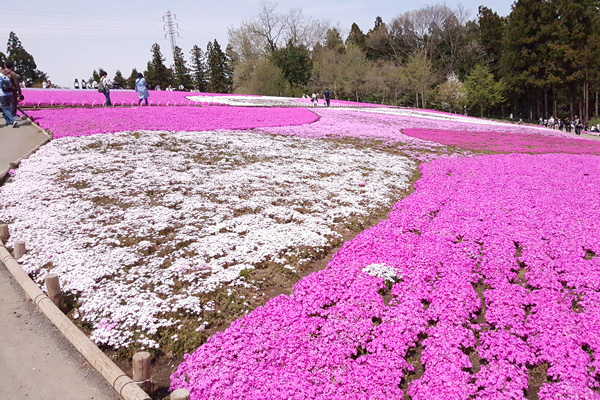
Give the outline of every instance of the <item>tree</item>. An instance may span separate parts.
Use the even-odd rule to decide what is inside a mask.
[[[342,58],[342,84],[345,93],[352,96],[356,101],[360,101],[361,98],[365,89],[366,73],[369,66],[364,54],[357,46],[349,46]]]
[[[216,38],[213,43],[209,42],[207,46],[207,67],[209,79],[208,80],[207,90],[214,93],[228,93],[231,87],[231,83],[228,76],[228,61],[226,55],[222,50]]]
[[[119,87],[124,88],[128,87],[127,86],[127,81],[123,76],[120,70],[117,70],[113,79],[114,84]]]
[[[345,49],[344,43],[339,32],[336,28],[332,28],[327,30],[326,36],[325,47],[326,49],[333,50],[343,53]]]
[[[480,33],[479,38],[482,47],[485,52],[488,64],[492,72],[497,75],[499,71],[499,62],[501,57],[502,45],[502,40],[506,24],[506,19],[501,17],[490,9],[484,6],[479,6],[479,10],[478,17]]]
[[[415,94],[415,107],[419,108],[419,98],[420,96],[422,108],[426,108],[427,104],[427,96],[431,87],[435,82],[436,78],[431,59],[426,54],[425,49],[411,54],[407,62],[405,72],[406,70],[407,84]]]
[[[192,80],[194,86],[198,91],[202,92],[206,92],[207,80],[207,72],[206,61],[205,56],[201,48],[196,45],[195,44],[190,52],[190,56]]]
[[[289,83],[282,74],[281,70],[268,59],[263,58],[256,64],[251,74],[250,78],[246,80],[244,87],[240,88],[239,93],[262,95],[269,96],[284,96],[291,95],[291,89]]]
[[[33,56],[25,50],[21,42],[15,33],[11,31],[9,35],[7,46],[7,52],[5,61],[10,60],[14,62],[14,69],[18,74],[22,76],[23,80],[30,80],[34,82],[39,82],[47,75],[38,69]]]
[[[366,38],[365,35],[356,23],[353,23],[349,34],[345,42],[346,46],[353,45],[358,47],[362,49],[364,48]]]
[[[455,73],[451,73],[447,75],[447,80],[436,87],[435,99],[440,108],[447,111],[457,113],[461,112],[467,104],[467,93],[464,85]]]
[[[182,86],[186,89],[190,89],[192,85],[192,79],[190,75],[190,72],[186,64],[182,50],[179,46],[175,46],[173,55],[174,65],[174,82],[177,87]]]
[[[135,83],[137,79],[138,72],[136,68],[133,68],[129,77],[126,82],[128,88],[133,89],[135,89]]]
[[[172,71],[165,66],[164,62],[165,60],[162,54],[158,43],[154,43],[151,48],[151,52],[152,56],[151,61],[148,62],[146,71],[144,75],[146,79],[148,87],[154,88],[157,85],[164,89],[172,84]]]
[[[302,45],[296,45],[291,41],[289,41],[286,47],[273,51],[270,58],[273,64],[277,66],[281,70],[283,75],[287,80],[292,88],[293,89],[307,84],[310,78],[312,69],[312,61],[308,49]]]
[[[504,83],[501,81],[496,82],[493,75],[490,71],[488,66],[479,64],[474,69],[466,78],[465,87],[469,104],[473,107],[479,106],[481,115],[483,117],[485,111],[489,108],[500,104],[505,101],[503,95],[504,87]]]

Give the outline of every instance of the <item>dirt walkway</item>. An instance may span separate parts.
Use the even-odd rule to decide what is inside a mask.
[[[120,398],[116,393],[54,326],[30,301],[0,261],[0,399],[57,400],[71,399],[84,400],[112,400]],[[10,163],[16,161],[26,155],[45,140],[46,136],[28,122],[20,122],[20,126],[16,128],[1,126],[0,131],[0,174],[7,170]]]
[[[50,322],[25,296],[21,288],[2,264],[0,265],[0,399],[56,400],[73,399],[115,400],[120,397]]]

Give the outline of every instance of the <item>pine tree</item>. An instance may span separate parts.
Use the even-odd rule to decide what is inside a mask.
[[[207,91],[215,93],[228,93],[230,85],[227,74],[227,57],[223,52],[216,38],[213,43],[209,42],[207,46],[207,66],[209,79],[208,80]]]
[[[113,79],[114,85],[117,87],[123,88],[127,87],[127,81],[123,76],[120,70],[117,70]]]
[[[174,78],[176,87],[182,86],[188,90],[192,87],[192,79],[190,75],[190,71],[187,66],[182,49],[178,46],[175,46],[174,51],[173,57],[174,63]]]
[[[127,87],[131,89],[135,89],[135,82],[137,79],[138,72],[136,68],[133,68],[131,73],[128,79],[127,80]]]
[[[191,65],[192,81],[194,86],[198,91],[202,92],[206,92],[207,80],[207,70],[205,56],[201,48],[196,45],[194,45],[190,53],[191,58],[190,61]]]
[[[359,27],[356,23],[353,23],[349,34],[346,40],[346,46],[354,45],[360,47],[358,48],[364,49],[365,42],[366,36]]]
[[[502,41],[506,24],[506,19],[500,16],[495,12],[484,6],[480,6],[478,16],[480,32],[480,42],[487,56],[488,65],[489,65],[492,72],[497,75],[499,71],[499,61],[501,57]]]
[[[7,60],[13,61],[14,65],[14,69],[18,74],[22,76],[23,80],[30,80],[34,82],[39,82],[46,74],[39,70],[38,70],[33,56],[24,49],[21,42],[14,32],[10,31],[7,47]]]
[[[172,71],[165,66],[164,62],[165,60],[162,54],[158,43],[154,43],[151,48],[152,58],[147,65],[147,70],[144,75],[145,75],[147,86],[153,88],[159,85],[164,91],[172,82]]]

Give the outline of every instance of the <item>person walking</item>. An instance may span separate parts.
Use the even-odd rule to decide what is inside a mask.
[[[104,105],[107,106],[112,106],[111,100],[110,97],[110,91],[109,89],[112,84],[112,82],[108,77],[106,72],[102,70],[101,76],[100,83],[98,86],[98,91],[104,93],[106,100]]]
[[[74,82],[74,89],[79,89],[79,83],[77,77]]]
[[[318,99],[316,91],[313,91],[311,98],[312,96],[312,102],[315,108],[316,106],[317,108],[318,103]]]
[[[146,84],[145,78],[144,78],[142,73],[138,73],[137,78],[135,82],[135,89],[138,94],[139,100],[138,105],[141,105],[142,100],[146,101],[145,102],[145,105],[148,106],[148,101],[149,93],[147,89]]]
[[[5,68],[1,71],[3,75],[9,78],[12,88],[12,96],[9,97],[10,101],[10,109],[13,119],[21,119],[17,117],[17,107],[19,99],[22,95],[21,88],[18,76],[14,70],[14,64],[11,60],[5,62]]]
[[[8,90],[12,85],[10,81],[10,78],[2,73],[0,73],[0,105],[4,118],[6,122],[7,126],[17,127],[17,122],[15,121],[11,111],[11,106],[13,93],[13,90]]]
[[[325,98],[326,106],[330,107],[330,91],[329,93],[328,88],[326,88],[323,94],[324,98]]]

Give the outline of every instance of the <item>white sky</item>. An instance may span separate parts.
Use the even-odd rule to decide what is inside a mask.
[[[128,78],[133,67],[143,72],[151,56],[150,49],[152,44],[158,42],[168,65],[172,65],[170,43],[164,36],[162,16],[169,10],[176,15],[180,36],[177,41],[188,61],[190,48],[196,44],[204,50],[208,41],[217,39],[224,50],[227,43],[227,26],[238,27],[243,19],[249,19],[258,14],[260,7],[260,0],[205,1],[191,0],[178,1],[170,0],[119,1],[111,0],[90,1],[60,0],[22,0],[2,5],[0,29],[0,51],[6,53],[6,43],[10,30],[15,32],[28,52],[33,55],[39,68],[48,74],[53,83],[66,87],[71,86],[75,78],[89,78],[93,70],[103,67],[111,78],[118,68]],[[483,0],[465,0],[429,1],[425,3],[387,0],[336,0],[301,2],[281,0],[273,2],[278,4],[277,12],[285,14],[292,8],[301,8],[304,15],[317,19],[329,20],[347,33],[352,23],[356,22],[365,33],[373,27],[375,18],[380,15],[385,23],[397,15],[430,4],[444,4],[453,9],[460,3],[475,17]],[[513,2],[504,0],[486,0],[486,6],[503,15],[509,14]]]

